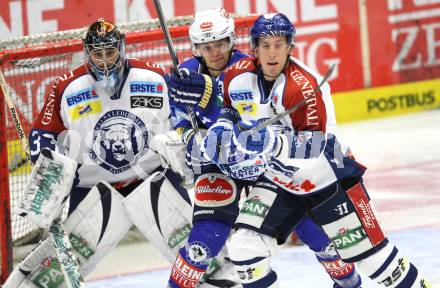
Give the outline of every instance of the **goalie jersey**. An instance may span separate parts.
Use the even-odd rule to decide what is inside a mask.
[[[127,59],[124,75],[120,88],[113,96],[100,87],[89,73],[87,67],[83,65],[56,80],[38,117],[34,123],[29,138],[32,162],[36,161],[42,148],[46,147],[52,150],[57,150],[76,160],[80,166],[78,170],[80,187],[91,187],[98,181],[103,180],[109,183],[128,182],[148,174],[160,166],[160,160],[158,155],[148,149],[149,140],[155,135],[164,133],[170,130],[169,108],[167,87],[163,77],[163,70],[156,65],[133,59]]]

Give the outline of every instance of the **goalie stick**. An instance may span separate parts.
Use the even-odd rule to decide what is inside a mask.
[[[312,94],[293,107],[284,111],[281,113],[261,123],[255,127],[249,130],[250,133],[253,133],[263,129],[272,124],[276,122],[282,118],[294,112],[304,106],[309,98],[314,96],[319,90],[325,82],[327,82],[335,70],[336,65],[335,63],[330,66],[330,67],[326,74],[321,81],[318,86],[313,92]]]
[[[49,233],[55,250],[60,263],[61,269],[63,273],[67,287],[70,288],[80,288],[85,287],[85,285],[79,270],[78,260],[72,251],[73,249],[63,225],[62,224],[60,219],[56,219],[49,229]],[[0,85],[7,105],[12,117],[14,124],[14,126],[19,136],[22,147],[28,160],[30,161],[30,150],[27,138],[18,116],[17,111],[8,90],[5,78],[0,68]]]
[[[153,0],[158,17],[170,55],[175,71],[179,71],[178,67],[179,66],[179,62],[176,54],[168,27],[164,17],[162,8],[161,7],[160,0]],[[197,120],[193,111],[192,106],[187,105],[187,112],[189,116],[192,127],[194,131],[195,139],[199,142],[201,142],[201,137],[198,133],[199,128],[198,125]],[[182,76],[180,73],[180,71],[178,75]]]

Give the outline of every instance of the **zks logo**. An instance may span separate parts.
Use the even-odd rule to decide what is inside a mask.
[[[130,93],[133,94],[162,94],[163,92],[163,85],[161,82],[157,82],[133,81],[135,82],[130,82]]]
[[[135,115],[127,111],[121,110],[112,110],[101,116],[94,128],[93,137],[93,146],[89,153],[91,159],[104,168],[114,174],[123,172],[131,168],[136,162],[140,158],[147,152],[148,129],[143,121]]]

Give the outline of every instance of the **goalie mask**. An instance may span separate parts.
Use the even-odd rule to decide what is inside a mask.
[[[223,39],[228,38],[229,42],[222,48],[225,50],[232,50],[235,44],[234,21],[223,8],[219,8],[197,12],[196,13],[192,22],[189,28],[189,34],[191,42],[191,45],[194,55],[202,57],[200,49],[202,44]]]
[[[99,19],[89,27],[83,40],[85,56],[91,73],[95,80],[97,81],[96,84],[107,92],[112,95],[116,92],[122,82],[125,60],[125,45],[124,36],[115,24],[103,19]]]

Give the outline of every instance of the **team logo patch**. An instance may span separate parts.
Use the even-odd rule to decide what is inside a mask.
[[[198,206],[207,207],[218,207],[228,205],[234,202],[236,195],[236,188],[235,183],[231,180],[225,175],[213,173],[208,173],[198,178],[194,188],[195,194],[195,202]]]
[[[137,161],[141,157],[147,152],[148,129],[143,121],[135,115],[127,111],[121,110],[113,110],[103,114],[94,127],[93,138],[93,144],[89,154],[90,158],[102,167],[114,174],[119,174],[131,168]]]
[[[189,243],[189,249],[187,249],[187,258],[190,263],[194,265],[206,264],[208,263],[211,257],[211,252],[209,248],[203,243],[198,241],[194,241]]]

